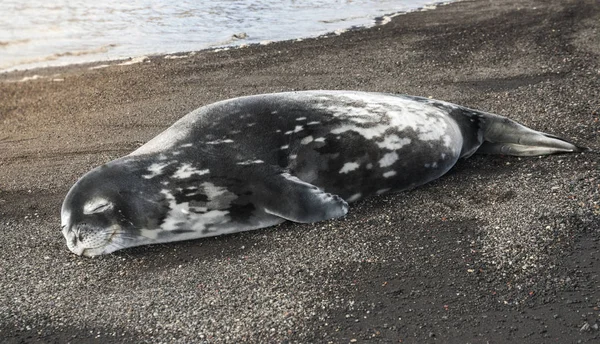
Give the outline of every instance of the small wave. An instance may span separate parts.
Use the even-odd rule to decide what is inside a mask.
[[[35,58],[25,59],[15,61],[11,64],[7,65],[0,65],[0,70],[7,69],[11,68],[18,65],[22,65],[39,63],[43,62],[54,61],[60,59],[64,57],[78,57],[87,55],[91,55],[105,53],[111,49],[117,46],[116,44],[108,44],[97,48],[81,50],[63,52]]]
[[[11,45],[26,44],[30,42],[32,40],[28,39],[17,39],[19,40],[5,41],[0,41],[0,47],[7,47]]]
[[[329,24],[333,24],[342,23],[359,19],[363,19],[365,17],[361,16],[351,16],[349,17],[343,18],[339,18],[328,20],[319,20],[320,23]]]
[[[146,56],[141,56],[139,57],[132,58],[128,61],[127,61],[117,64],[119,66],[125,66],[140,63],[144,62],[149,58]]]
[[[108,44],[97,48],[91,49],[72,51],[57,53],[41,58],[44,60],[54,60],[62,57],[71,56],[81,56],[100,53],[104,53],[108,52],[112,48],[118,46],[115,44]]]
[[[212,46],[222,46],[231,45],[242,40],[246,40],[248,38],[248,34],[244,32],[238,32],[240,33],[233,34],[229,39],[212,44]]]

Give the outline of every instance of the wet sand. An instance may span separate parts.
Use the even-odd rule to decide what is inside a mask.
[[[596,1],[477,1],[451,3],[430,11],[402,14],[383,26],[324,37],[214,52],[206,51],[180,58],[150,57],[141,62],[100,68],[103,63],[0,74],[0,338],[7,343],[102,342],[356,342],[472,342],[596,342],[600,336],[600,164],[600,4]],[[59,229],[61,201],[71,185],[89,169],[134,150],[191,110],[214,101],[250,94],[309,89],[341,89],[401,93],[432,97],[507,116],[537,130],[557,134],[591,148],[591,152],[535,158],[476,156],[461,162],[446,176],[417,190],[374,198],[354,205],[346,218],[309,225],[286,223],[273,228],[203,240],[135,248],[90,260],[69,253]]]

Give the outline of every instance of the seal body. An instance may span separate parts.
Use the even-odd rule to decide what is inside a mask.
[[[90,256],[109,253],[122,248],[147,244],[192,239],[266,227],[288,220],[299,222],[312,222],[344,216],[348,209],[347,202],[354,202],[369,196],[416,187],[444,175],[462,157],[467,157],[477,151],[519,155],[535,155],[576,151],[580,149],[563,140],[524,127],[503,117],[465,108],[454,104],[418,97],[347,91],[307,91],[250,96],[223,101],[200,108],[185,116],[168,129],[129,155],[96,168],[81,178],[69,191],[62,208],[62,227],[69,249],[75,253]]]

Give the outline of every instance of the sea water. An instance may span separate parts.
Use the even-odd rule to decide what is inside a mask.
[[[430,0],[182,0],[177,1],[157,0],[0,0],[0,72],[46,66],[119,59],[149,55],[199,50],[224,46],[248,44],[315,36],[355,27],[375,25],[375,19],[388,15],[417,9],[437,2]]]

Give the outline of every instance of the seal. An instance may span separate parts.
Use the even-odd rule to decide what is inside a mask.
[[[95,256],[134,246],[200,238],[256,229],[278,224],[286,220],[307,223],[342,217],[348,212],[348,204],[375,195],[414,188],[442,176],[460,159],[479,153],[528,156],[581,151],[582,148],[557,137],[530,129],[504,117],[441,101],[411,96],[347,91],[305,91],[257,95],[226,100],[202,107],[186,115],[165,131],[129,155],[97,167],[80,178],[68,192],[61,210],[62,230],[69,249],[77,255]]]

